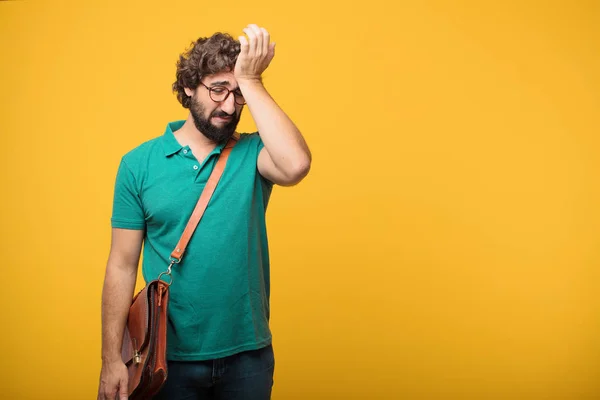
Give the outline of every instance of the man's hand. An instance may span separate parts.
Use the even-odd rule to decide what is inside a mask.
[[[108,362],[104,362],[102,366],[98,395],[97,400],[128,400],[128,369],[122,361],[118,360],[119,361]]]
[[[255,80],[260,81],[262,73],[266,70],[274,56],[275,43],[270,43],[270,36],[265,28],[261,28],[254,24],[251,24],[242,30],[248,35],[248,39],[244,36],[239,36],[239,40],[241,45],[241,49],[234,70],[234,75],[237,80]]]

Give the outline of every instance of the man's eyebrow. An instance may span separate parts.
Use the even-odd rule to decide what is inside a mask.
[[[216,81],[211,83],[211,86],[226,86],[230,84],[230,82],[228,81]]]

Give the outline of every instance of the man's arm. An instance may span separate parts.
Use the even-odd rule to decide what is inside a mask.
[[[257,166],[260,174],[272,182],[284,186],[290,186],[298,183],[309,173],[312,156],[302,135],[295,125],[271,97],[260,81],[237,81],[244,95],[249,109],[260,133],[264,146],[259,155],[257,162]]]
[[[121,399],[127,399],[127,370],[121,358],[122,338],[135,287],[138,266],[144,234],[143,230],[112,229],[111,247],[107,264],[102,296],[102,367],[98,399],[109,399],[113,400],[118,393]]]
[[[263,28],[252,24],[243,30],[248,35],[248,40],[240,35],[241,50],[236,63],[235,76],[264,144],[257,161],[257,166],[260,174],[272,182],[284,186],[294,185],[301,181],[309,172],[312,159],[310,151],[301,133],[295,125],[269,94],[262,83],[261,74],[268,66],[274,56],[274,43],[270,43],[269,33]]]

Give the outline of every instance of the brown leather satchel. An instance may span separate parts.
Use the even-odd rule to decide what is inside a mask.
[[[166,356],[167,340],[167,318],[169,299],[169,289],[172,282],[171,270],[174,264],[180,263],[187,245],[203,214],[223,172],[230,153],[239,137],[236,133],[229,141],[223,150],[217,162],[180,239],[170,257],[170,263],[166,271],[160,274],[157,279],[150,282],[133,298],[123,336],[123,341],[121,355],[129,373],[128,390],[129,398],[135,400],[148,399],[157,394],[166,381],[168,373]],[[168,282],[164,280],[163,276],[169,278]]]

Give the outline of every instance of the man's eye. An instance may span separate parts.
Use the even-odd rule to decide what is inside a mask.
[[[219,88],[215,87],[216,88],[212,88],[212,91],[217,94],[221,94],[225,92],[225,89],[224,88],[220,88],[219,86]]]

